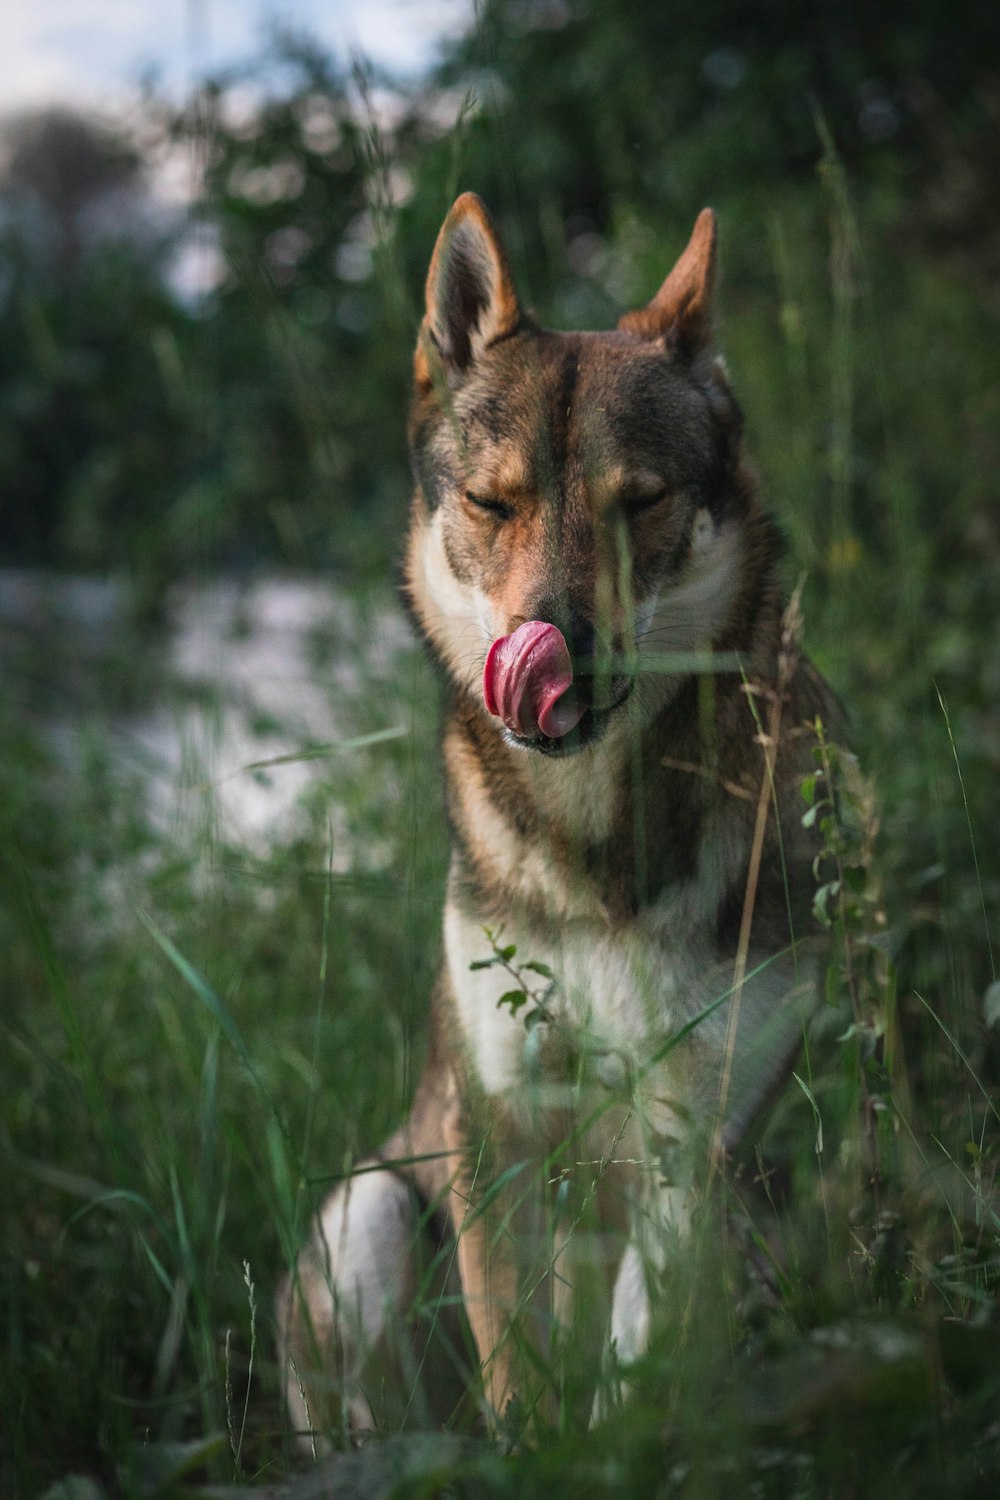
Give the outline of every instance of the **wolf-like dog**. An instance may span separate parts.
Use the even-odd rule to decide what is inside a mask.
[[[329,1197],[278,1303],[289,1407],[298,1427],[371,1426],[380,1410],[406,1411],[423,1365],[423,1334],[405,1356],[398,1333],[429,1287],[420,1268],[432,1259],[464,1305],[488,1419],[541,1410],[556,1394],[590,1417],[594,1375],[611,1350],[619,1368],[643,1353],[656,1293],[699,1186],[738,1144],[789,1071],[816,989],[810,935],[815,833],[803,827],[800,784],[814,762],[816,721],[837,733],[838,709],[829,688],[799,649],[779,577],[780,542],[743,454],[741,415],[712,338],[717,219],[705,208],[684,251],[652,301],[606,332],[547,332],[521,307],[498,233],[482,201],[467,192],[451,208],[433,252],[417,349],[409,437],[415,481],[404,583],[413,617],[447,684],[443,748],[453,849],[443,922],[443,959],[430,1017],[426,1061],[408,1119],[382,1151]],[[390,1365],[403,1393],[394,1409],[385,1396]]]

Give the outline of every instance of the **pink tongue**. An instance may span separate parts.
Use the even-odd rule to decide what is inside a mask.
[[[497,638],[490,648],[484,668],[483,690],[486,707],[491,714],[500,718],[508,728],[521,737],[530,738],[539,733],[552,738],[560,738],[576,727],[584,711],[581,707],[560,701],[573,681],[572,665],[564,637],[555,625],[539,621],[527,621],[509,636]]]

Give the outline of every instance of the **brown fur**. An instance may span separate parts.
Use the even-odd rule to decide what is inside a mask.
[[[547,333],[520,310],[502,245],[482,203],[467,193],[453,206],[434,250],[417,353],[410,437],[416,475],[406,582],[414,616],[444,674],[450,696],[443,748],[454,849],[445,925],[445,959],[432,1010],[428,1058],[408,1120],[381,1153],[424,1205],[447,1222],[490,1415],[547,1399],[528,1345],[561,1359],[565,1392],[587,1414],[587,1378],[610,1325],[624,1350],[640,1351],[650,1309],[635,1266],[661,1267],[664,1241],[682,1224],[700,1154],[734,1147],[785,1075],[807,1011],[812,836],[802,828],[798,786],[812,764],[809,724],[838,720],[831,693],[798,649],[778,579],[778,541],[742,454],[740,413],[710,339],[717,236],[714,214],[704,209],[687,248],[653,300],[607,333]],[[534,618],[558,624],[575,656],[582,717],[578,741],[522,745],[485,711],[479,684],[489,641]],[[322,1225],[281,1300],[286,1346],[301,1367],[327,1360],[358,1385],[375,1325],[341,1316],[361,1273],[367,1223],[339,1190],[326,1209],[347,1247],[338,1259]],[[510,971],[532,995],[534,1042],[520,1017],[496,1011],[497,990],[511,989]],[[580,1214],[554,1227],[550,1177],[566,1182]],[[518,938],[517,957],[490,969],[487,930]],[[542,958],[557,974],[548,990],[518,967]],[[686,662],[692,652],[716,652],[720,669],[696,673]],[[669,1038],[687,1025],[691,1034],[673,1051]],[[572,1332],[579,1357],[562,1359]]]

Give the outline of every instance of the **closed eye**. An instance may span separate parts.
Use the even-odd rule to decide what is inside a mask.
[[[500,519],[510,519],[514,513],[513,509],[510,505],[491,496],[481,496],[468,491],[464,493],[466,500],[479,509],[494,515]]]
[[[631,516],[644,513],[653,509],[662,503],[667,497],[668,489],[664,486],[654,491],[628,491],[620,497],[620,504],[627,515]]]

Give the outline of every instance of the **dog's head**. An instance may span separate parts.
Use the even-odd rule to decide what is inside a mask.
[[[508,739],[554,755],[590,743],[630,698],[655,707],[656,692],[649,659],[713,646],[727,621],[738,584],[739,412],[711,343],[712,296],[716,267],[716,221],[711,209],[701,211],[686,249],[652,301],[604,333],[557,333],[541,330],[521,308],[500,238],[481,199],[466,193],[455,203],[440,232],[427,277],[425,314],[415,356],[415,393],[409,428],[416,484],[406,581],[417,620],[457,686],[504,719]],[[534,712],[508,713],[490,702],[490,672],[528,674],[501,686],[550,688],[560,670],[544,632],[521,631],[528,621],[554,626],[565,642],[572,685],[556,694],[575,707],[570,730],[545,734]],[[493,644],[510,637],[512,667],[489,667],[484,701],[482,672]]]

